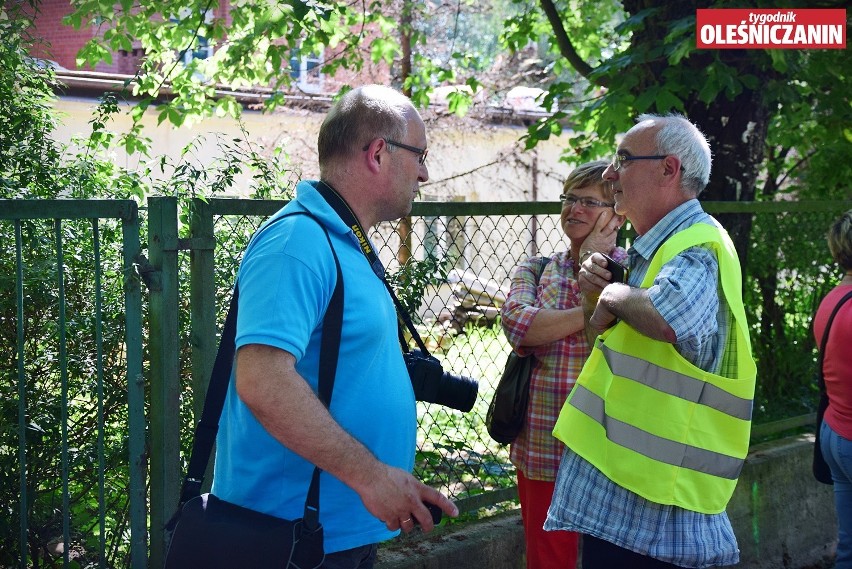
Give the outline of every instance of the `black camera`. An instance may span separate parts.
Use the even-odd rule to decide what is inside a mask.
[[[606,269],[612,273],[611,282],[627,283],[629,271],[627,267],[611,258],[608,254],[602,253],[607,262]]]
[[[434,357],[430,355],[424,355],[421,350],[415,349],[403,355],[405,360],[416,399],[423,402],[436,403],[465,412],[470,411],[475,403],[478,390],[478,384],[476,380],[463,376],[457,376],[444,372],[440,362]]]

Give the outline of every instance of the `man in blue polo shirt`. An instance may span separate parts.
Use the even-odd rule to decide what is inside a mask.
[[[415,398],[399,344],[395,308],[385,286],[364,254],[371,246],[365,235],[375,224],[408,215],[420,184],[428,179],[425,125],[408,98],[390,88],[373,85],[351,90],[336,103],[322,124],[317,142],[321,180],[299,182],[296,199],[272,217],[246,250],[238,275],[239,297],[235,364],[218,434],[213,493],[224,500],[286,519],[301,517],[314,465],[323,470],[320,485],[320,518],[325,534],[326,568],[372,568],[377,543],[420,525],[425,532],[434,526],[424,502],[437,505],[450,517],[458,514],[453,502],[411,476],[416,445]],[[327,231],[341,266],[344,285],[344,312],[338,364],[329,411],[316,396],[322,321],[337,280],[333,255],[320,222]],[[355,223],[346,224],[337,211],[342,207],[354,216]],[[304,215],[280,216],[294,211],[309,211],[316,219]]]

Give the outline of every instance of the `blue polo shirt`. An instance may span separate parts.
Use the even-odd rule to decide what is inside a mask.
[[[297,185],[297,198],[271,217],[270,221],[289,211],[307,210],[317,216],[327,228],[341,265],[344,283],[344,309],[340,353],[330,410],[336,421],[383,462],[407,471],[412,471],[416,441],[416,411],[414,395],[399,345],[395,307],[381,280],[373,273],[354,235],[308,181]],[[236,347],[261,343],[284,350],[295,356],[297,372],[317,391],[321,322],[337,281],[333,257],[322,229],[310,216],[294,215],[273,224],[252,241],[244,255],[238,274],[239,296]],[[314,466],[273,439],[235,393],[233,373],[218,432],[213,492],[224,500],[286,519],[301,517]],[[325,471],[320,480],[320,520],[324,527],[326,554],[387,540],[397,534],[367,511],[357,493]]]

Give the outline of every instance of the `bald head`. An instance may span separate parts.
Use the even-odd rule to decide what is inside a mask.
[[[419,116],[409,99],[398,91],[382,85],[366,85],[352,90],[343,95],[332,107],[321,126],[318,139],[318,154],[321,177],[327,178],[336,164],[362,150],[365,145],[377,138],[405,140],[410,116]]]

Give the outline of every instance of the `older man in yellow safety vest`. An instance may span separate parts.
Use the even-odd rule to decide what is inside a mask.
[[[683,116],[643,115],[622,141],[604,179],[613,183],[616,213],[626,215],[638,234],[629,251],[629,283],[611,283],[606,259],[600,254],[588,255],[579,274],[589,337],[595,338],[594,349],[560,415],[553,434],[567,445],[545,528],[583,533],[583,569],[623,568],[702,567],[737,564],[740,552],[725,510],[747,454],[756,374],[741,295],[741,273],[737,254],[725,230],[700,207],[697,197],[709,180],[711,161],[710,147],[702,133]]]

